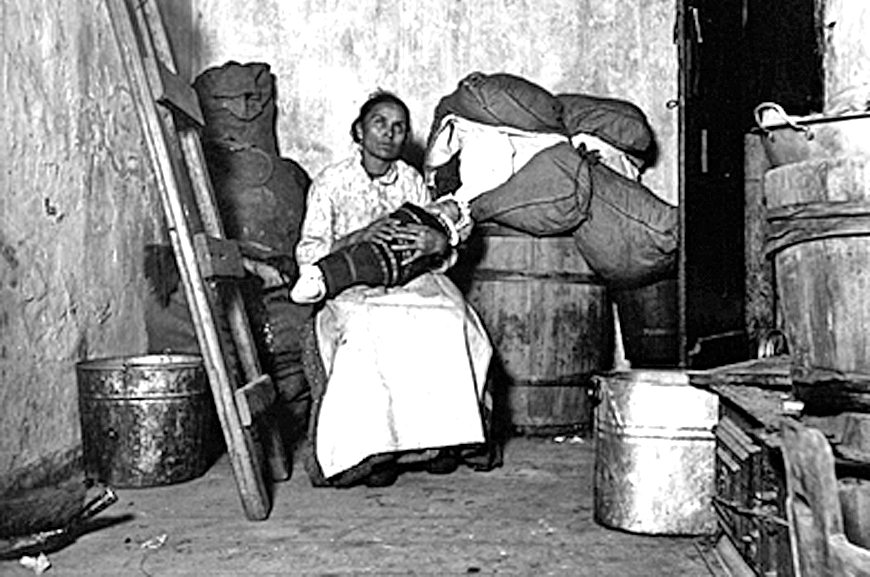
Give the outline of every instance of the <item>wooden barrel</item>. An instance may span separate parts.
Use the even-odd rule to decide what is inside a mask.
[[[612,291],[611,296],[618,308],[626,358],[634,368],[669,367],[676,367],[679,362],[677,298],[677,279],[666,279],[638,288]]]
[[[848,411],[870,413],[870,302],[870,156],[851,156],[831,159],[815,159],[774,168],[765,174],[764,189],[768,207],[768,230],[765,253],[774,258],[777,296],[791,356],[791,374],[796,397],[804,402],[806,412],[818,414],[832,414]]]
[[[570,236],[536,237],[501,227],[482,226],[469,242],[469,253],[475,255],[466,292],[469,301],[479,313],[495,347],[495,402],[503,407],[515,432],[531,434],[591,433],[592,410],[588,394],[591,374],[611,367],[613,333],[612,312],[605,287],[589,267]]]

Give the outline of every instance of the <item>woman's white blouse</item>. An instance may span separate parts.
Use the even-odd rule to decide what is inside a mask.
[[[299,265],[313,263],[330,252],[335,241],[369,224],[378,218],[396,209],[407,201],[423,206],[432,200],[418,171],[401,160],[397,160],[386,174],[378,178],[371,179],[362,166],[361,156],[358,152],[353,156],[326,168],[313,182],[308,195],[306,212],[296,253]]]

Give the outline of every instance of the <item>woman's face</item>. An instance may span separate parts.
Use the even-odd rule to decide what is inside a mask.
[[[402,107],[392,102],[382,102],[373,107],[356,129],[364,155],[369,155],[381,161],[392,162],[400,157],[408,132],[408,120]]]

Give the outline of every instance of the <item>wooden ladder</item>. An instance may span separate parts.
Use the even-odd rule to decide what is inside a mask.
[[[204,122],[197,96],[190,83],[179,77],[163,23],[155,0],[105,0],[157,180],[166,223],[212,392],[232,468],[246,517],[251,520],[265,520],[271,511],[272,501],[267,468],[271,470],[271,480],[285,480],[290,473],[281,438],[270,411],[276,397],[275,387],[270,377],[262,372],[240,290],[232,281],[218,286],[218,281],[237,279],[245,275],[237,242],[226,239],[205,162],[199,135]],[[237,374],[236,358],[241,368],[241,380]],[[219,329],[228,325],[229,331]]]

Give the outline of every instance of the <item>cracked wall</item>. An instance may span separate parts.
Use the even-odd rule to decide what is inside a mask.
[[[142,270],[143,246],[160,235],[152,174],[104,4],[101,0],[23,0],[2,2],[3,48],[3,176],[0,200],[0,407],[0,489],[13,478],[13,473],[52,460],[59,462],[77,454],[80,441],[75,363],[85,358],[144,353],[145,342],[143,315],[144,278]]]

